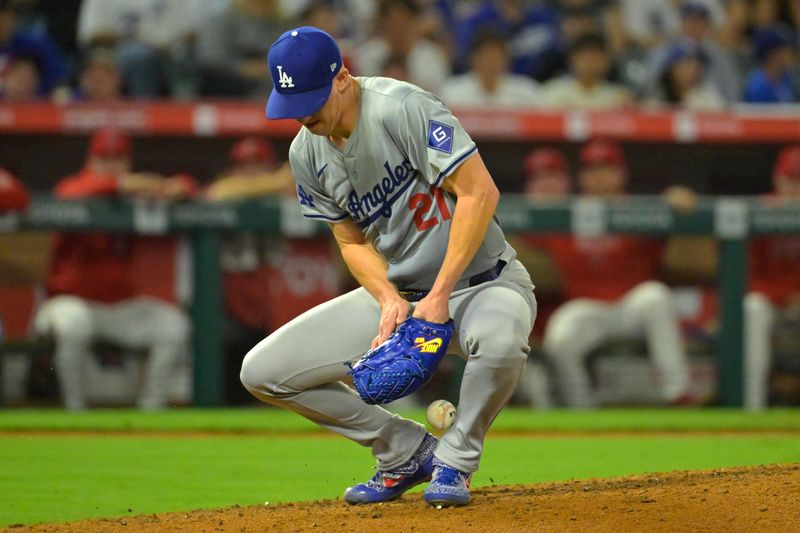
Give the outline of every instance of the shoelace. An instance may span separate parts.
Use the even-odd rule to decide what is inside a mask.
[[[469,477],[469,474],[464,473],[454,468],[444,465],[440,465],[435,471],[434,480],[435,483],[440,483],[446,485],[467,485],[467,481]]]

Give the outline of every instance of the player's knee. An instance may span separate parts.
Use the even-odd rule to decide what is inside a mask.
[[[281,368],[277,361],[270,357],[264,340],[244,356],[240,373],[240,380],[243,386],[253,395],[274,397],[285,396],[288,392],[280,385],[284,380]]]
[[[38,312],[34,322],[35,331],[41,335],[52,335],[57,342],[88,342],[93,334],[91,311],[87,302],[79,298],[71,296],[58,296],[46,302]]]
[[[558,320],[558,317],[554,315],[549,322],[545,330],[542,342],[542,349],[545,356],[549,359],[554,360],[565,355],[573,352],[576,341],[576,336],[578,333],[573,323],[568,321]]]
[[[498,362],[517,362],[526,360],[530,350],[528,340],[529,331],[522,321],[509,318],[505,320],[487,320],[468,335],[468,343],[470,347],[470,353],[488,359],[492,359]]]
[[[155,326],[154,337],[155,342],[164,345],[187,346],[190,332],[190,321],[186,314],[179,308],[165,305],[159,312],[159,316]]]
[[[253,394],[261,389],[263,379],[263,375],[259,368],[252,350],[243,359],[240,371],[240,381],[246,390]]]
[[[768,314],[771,306],[767,298],[763,294],[755,292],[749,292],[744,299],[744,311],[747,317],[754,317],[764,316]]]
[[[636,292],[632,295],[633,299],[633,305],[639,310],[644,313],[654,310],[672,307],[672,300],[671,293],[667,286],[660,282],[656,281],[649,281],[641,284],[633,290]]]

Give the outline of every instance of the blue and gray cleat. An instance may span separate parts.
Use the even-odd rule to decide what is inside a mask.
[[[347,488],[344,494],[345,501],[351,504],[377,503],[394,500],[411,488],[423,482],[430,480],[433,472],[433,452],[438,441],[432,434],[427,434],[422,443],[410,460],[396,469],[389,471],[379,471],[367,482]]]
[[[436,459],[434,462],[434,468],[433,479],[424,492],[424,498],[427,503],[438,509],[445,507],[459,506],[466,505],[470,500],[470,486],[471,474],[460,471]]]

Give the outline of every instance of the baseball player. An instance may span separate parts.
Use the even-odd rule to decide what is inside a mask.
[[[682,404],[690,401],[686,395],[689,383],[688,365],[669,289],[662,282],[654,281],[659,275],[664,245],[662,241],[634,236],[610,235],[588,237],[555,235],[542,237],[533,235],[530,244],[541,247],[550,253],[558,269],[567,302],[554,312],[545,329],[543,347],[545,355],[552,363],[564,401],[571,407],[588,408],[595,404],[585,363],[592,351],[613,337],[642,336],[646,338],[650,353],[661,374],[662,395],[665,401]],[[580,154],[581,169],[578,182],[581,193],[584,197],[619,198],[623,197],[627,177],[624,156],[619,146],[609,141],[595,140],[583,147]]]
[[[60,232],[54,236],[46,285],[48,298],[36,314],[34,328],[38,334],[52,336],[55,342],[54,363],[58,376],[65,407],[70,410],[86,409],[84,371],[96,340],[109,341],[126,348],[147,349],[149,354],[144,381],[138,402],[139,408],[151,410],[167,407],[168,383],[187,347],[190,324],[185,312],[176,305],[159,299],[143,296],[134,276],[133,250],[137,238],[127,235],[99,233],[72,234]],[[113,128],[95,132],[91,139],[86,165],[81,172],[60,180],[55,189],[56,196],[63,199],[134,196],[141,194],[166,194],[186,196],[194,185],[188,177],[163,178],[152,175],[131,175],[131,139]]]
[[[751,276],[748,293],[744,302],[745,383],[744,392],[745,407],[752,410],[758,410],[766,407],[768,398],[768,381],[772,357],[771,333],[782,312],[800,313],[800,238],[796,235],[757,236],[750,245],[750,268]],[[766,198],[765,202],[797,202],[800,198],[800,144],[784,148],[778,156],[773,174],[774,194]]]
[[[478,469],[485,434],[517,386],[529,349],[527,341],[537,310],[530,278],[507,243],[494,215],[499,194],[473,142],[456,119],[437,97],[409,83],[387,78],[353,78],[343,66],[338,46],[328,34],[309,26],[285,32],[270,48],[268,62],[274,85],[266,110],[270,119],[292,118],[304,125],[291,145],[289,157],[303,214],[329,223],[347,266],[362,286],[300,315],[262,341],[245,356],[240,377],[245,387],[261,401],[291,410],[362,445],[369,446],[377,461],[377,472],[370,480],[347,489],[343,498],[351,504],[393,500],[413,486],[433,478],[423,494],[426,501],[436,507],[469,503],[469,477]],[[449,351],[467,359],[457,419],[438,441],[422,425],[366,403],[342,382],[348,378],[348,363],[358,359],[367,349],[383,343],[409,314],[431,323],[445,324],[452,317],[455,327]]]

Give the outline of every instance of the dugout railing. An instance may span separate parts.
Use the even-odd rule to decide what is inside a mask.
[[[502,226],[508,234],[524,232],[573,233],[589,236],[610,233],[649,235],[703,235],[715,237],[721,245],[717,277],[720,302],[720,323],[717,346],[718,374],[720,403],[725,406],[741,406],[743,393],[743,301],[747,280],[747,242],[750,235],[800,233],[800,205],[763,205],[759,199],[736,197],[701,198],[691,211],[677,211],[658,197],[635,196],[616,202],[582,199],[550,203],[535,203],[515,195],[505,195],[497,212]],[[150,235],[181,233],[190,238],[193,252],[193,304],[194,403],[198,406],[219,406],[223,400],[222,353],[223,306],[222,301],[222,272],[220,262],[221,234],[225,232],[244,230],[300,236],[327,230],[323,225],[302,219],[293,199],[268,198],[240,203],[186,203],[171,205],[113,200],[61,201],[48,196],[36,196],[27,212],[0,214],[0,232],[41,230],[125,232]]]

